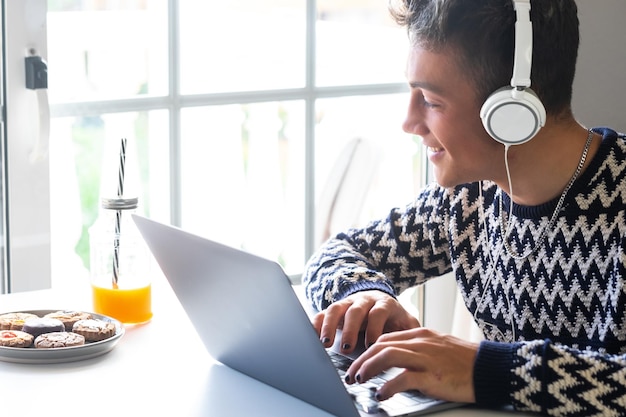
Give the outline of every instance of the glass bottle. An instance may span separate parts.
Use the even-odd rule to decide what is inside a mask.
[[[151,279],[149,271],[149,251],[134,223],[131,216],[136,210],[138,205],[138,198],[102,198],[99,217],[89,231],[90,239],[90,270],[94,312],[114,318],[126,324],[142,323],[152,318],[151,295]]]

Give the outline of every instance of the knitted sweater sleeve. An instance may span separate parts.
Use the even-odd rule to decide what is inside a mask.
[[[415,201],[403,209],[393,209],[386,219],[373,222],[361,229],[353,229],[329,239],[308,261],[303,274],[303,282],[307,297],[315,309],[321,311],[332,303],[356,292],[367,290],[379,290],[395,296],[404,289],[421,283],[430,277],[439,276],[451,270],[449,252],[447,218],[440,213],[444,209],[447,196],[445,190],[435,186],[426,188]]]
[[[536,341],[513,343],[482,341],[475,364],[474,381],[477,403],[486,406],[499,406],[511,403],[518,411],[531,411],[553,416],[626,416],[626,355],[612,355],[590,350],[583,351],[554,343],[549,340],[536,340]]]

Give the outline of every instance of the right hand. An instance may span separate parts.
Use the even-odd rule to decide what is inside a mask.
[[[350,353],[355,350],[360,330],[365,332],[365,340],[366,348],[373,344],[383,333],[420,327],[419,321],[406,310],[396,299],[385,293],[377,290],[369,290],[355,293],[330,305],[328,308],[313,317],[313,324],[324,346],[329,349],[333,344],[337,329],[342,329],[341,352]]]
[[[373,346],[358,357],[346,372],[345,379],[347,383],[363,383],[385,370],[394,367],[405,369],[386,383],[376,392],[376,398],[381,401],[389,398],[398,392],[416,389],[429,396],[449,401],[475,403],[475,392],[473,380],[474,366],[479,344],[470,342],[425,328],[389,333],[381,336]]]

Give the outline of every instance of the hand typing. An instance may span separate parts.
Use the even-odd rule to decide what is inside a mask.
[[[355,350],[360,330],[365,332],[365,342],[366,346],[373,344],[381,334],[394,331],[412,329],[420,326],[419,321],[404,309],[398,301],[389,295],[379,291],[368,291],[358,292],[332,304],[325,310],[317,314],[313,319],[313,324],[319,335],[321,340],[325,347],[333,346],[336,330],[342,328],[342,336],[341,345],[343,353],[349,353]]]
[[[391,367],[403,368],[404,371],[381,387],[376,394],[377,400],[384,400],[399,392],[412,389],[420,391],[428,396],[444,400],[470,403],[475,402],[473,379],[473,367],[479,345],[455,337],[438,333],[425,328],[418,328],[385,334],[378,338],[377,342],[356,359],[345,375],[347,383],[364,382]]]

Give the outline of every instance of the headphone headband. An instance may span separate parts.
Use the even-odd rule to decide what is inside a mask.
[[[516,12],[515,35],[515,49],[513,75],[511,81],[511,87],[530,87],[531,83],[531,72],[533,44],[532,24],[530,18],[530,8],[531,10],[530,0],[514,0],[514,8]]]
[[[530,89],[531,83],[530,79],[532,62],[533,40],[532,23],[530,19],[530,0],[513,0],[513,5],[516,13],[515,32],[515,44],[513,73],[510,87],[504,87],[491,94],[482,106],[480,114],[485,130],[497,141],[507,146],[521,144],[533,138],[545,123],[546,115],[545,108],[534,92]]]

